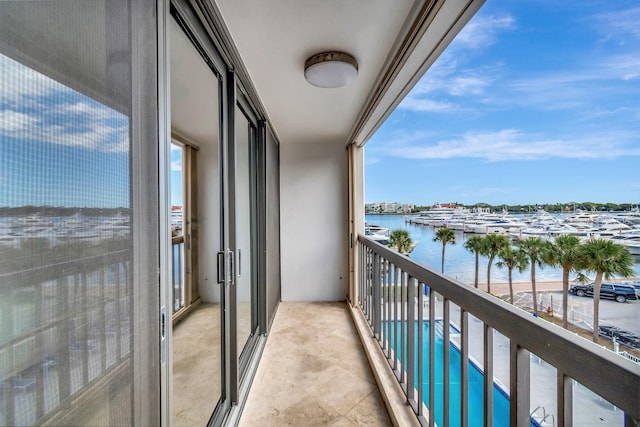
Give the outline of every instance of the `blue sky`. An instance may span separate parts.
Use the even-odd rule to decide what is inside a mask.
[[[129,121],[128,117],[28,67],[0,54],[0,207],[22,205],[69,207],[130,207]]]
[[[365,198],[367,202],[392,201],[430,205],[436,202],[523,204],[581,201],[640,203],[640,2],[634,1],[488,0],[368,143],[365,147]]]
[[[171,187],[170,191],[171,197],[171,204],[174,206],[183,206],[183,179],[182,175],[183,165],[183,152],[181,147],[175,144],[171,144],[170,156],[171,166],[171,170],[170,183]]]

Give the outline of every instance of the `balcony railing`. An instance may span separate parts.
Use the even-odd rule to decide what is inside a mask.
[[[184,236],[180,235],[172,238],[172,277],[173,299],[173,312],[174,314],[185,306],[185,291],[184,268],[184,250],[185,246],[184,241]]]
[[[56,417],[65,412],[73,405],[82,412],[83,397],[90,396],[95,389],[103,389],[114,378],[130,376],[132,359],[131,342],[133,333],[132,316],[132,252],[128,249],[45,265],[0,275],[0,307],[0,425],[30,425],[61,422]]]
[[[491,295],[437,273],[361,235],[359,239],[359,282],[358,303],[420,422],[431,426],[468,425],[469,420],[482,420],[482,426],[493,426],[500,406],[496,400],[503,400],[505,422],[512,426],[546,425],[573,426],[578,401],[589,390],[615,407],[620,421],[626,426],[636,426],[640,417],[640,370],[636,364],[612,352],[517,308]],[[538,388],[539,378],[532,378],[532,361],[555,371],[544,391]],[[543,398],[554,401],[554,407],[538,407],[537,400],[541,393]],[[595,412],[594,407],[581,407],[580,412]],[[547,391],[548,387],[555,388],[555,397]],[[504,385],[496,377],[502,376]]]

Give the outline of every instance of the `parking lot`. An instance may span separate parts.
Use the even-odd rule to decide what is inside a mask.
[[[636,334],[640,334],[640,301],[629,301],[625,303],[620,303],[610,300],[600,299],[600,324],[612,325]],[[569,294],[568,306],[569,308],[569,320],[572,321],[572,313],[574,319],[593,319],[593,299],[590,297],[580,297]],[[543,299],[543,307],[548,307],[550,299],[549,295],[553,296],[554,313],[562,303],[562,292],[541,292],[538,297]],[[591,324],[592,320],[587,322]]]

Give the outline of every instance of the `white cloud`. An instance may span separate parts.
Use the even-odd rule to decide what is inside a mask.
[[[551,138],[533,134],[526,134],[514,129],[505,129],[493,132],[467,132],[456,138],[438,140],[433,143],[425,142],[424,138],[414,135],[402,135],[397,139],[382,144],[379,153],[396,157],[418,159],[480,158],[489,161],[534,160],[552,158],[594,159],[602,158],[611,159],[623,156],[640,156],[640,149],[636,142],[640,135],[624,132],[614,133],[610,132],[571,139]]]
[[[516,28],[515,19],[510,15],[507,14],[502,16],[476,16],[460,31],[455,40],[456,44],[466,48],[475,49],[488,46],[494,43],[497,37],[498,30],[510,30]]]
[[[437,101],[422,97],[411,96],[407,96],[401,103],[398,108],[406,109],[423,112],[448,112],[458,110],[454,104],[444,101]]]
[[[174,171],[182,171],[182,163],[180,159],[175,160],[171,161],[171,170]]]
[[[65,105],[59,108],[55,106],[42,106],[38,111],[27,113],[21,113],[10,110],[0,110],[0,134],[18,139],[31,140],[54,144],[79,147],[104,152],[127,152],[129,148],[128,128],[126,124],[112,125],[110,121],[119,122],[122,116],[106,107],[102,108],[95,107],[80,116],[66,111]],[[61,119],[51,120],[51,114],[62,114],[66,116]]]
[[[640,7],[633,8],[604,13],[591,17],[592,20],[596,22],[598,29],[603,33],[606,40],[613,39],[621,39],[623,43],[632,39],[640,40]]]
[[[61,145],[74,146],[104,152],[127,152],[129,148],[128,120],[126,116],[79,93],[7,57],[0,54],[0,75],[2,79],[0,86],[0,135]]]
[[[491,80],[480,76],[459,76],[452,79],[449,93],[456,96],[462,96],[470,94],[475,95],[480,95],[484,92],[484,88],[490,84]]]
[[[0,134],[7,133],[16,133],[22,131],[27,128],[34,125],[35,119],[26,114],[21,113],[11,110],[4,110],[0,112]]]
[[[71,104],[65,104],[57,109],[62,113],[76,114],[83,115],[87,115],[91,116],[94,120],[98,120],[107,116],[112,115],[111,110],[105,106],[99,105],[90,105],[86,102],[78,102]]]

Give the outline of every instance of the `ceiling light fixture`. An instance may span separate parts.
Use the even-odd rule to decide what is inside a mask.
[[[357,62],[353,56],[342,52],[333,51],[316,54],[305,61],[305,77],[308,82],[315,86],[325,88],[335,88],[342,87],[354,81],[358,74],[358,66]]]

